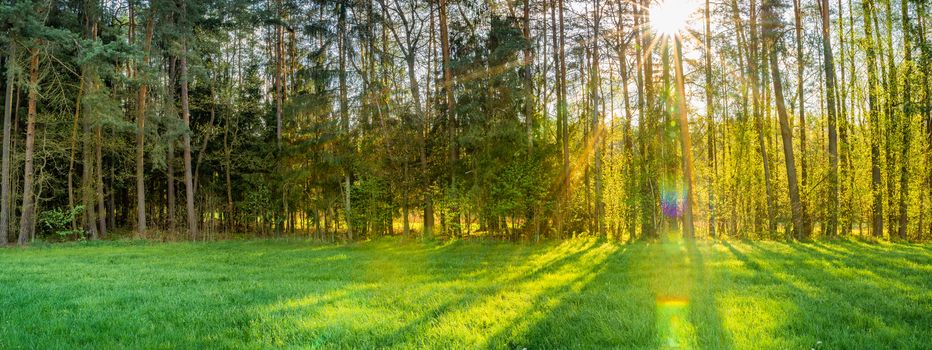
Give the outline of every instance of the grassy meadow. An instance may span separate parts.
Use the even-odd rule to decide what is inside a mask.
[[[435,348],[546,349],[550,348],[705,349],[917,349],[932,347],[932,246],[848,241],[810,243],[678,241],[620,244],[588,239],[532,244],[473,242],[420,243],[385,239],[342,246],[323,246],[303,241],[235,241],[204,243],[91,242],[0,249],[0,348]]]

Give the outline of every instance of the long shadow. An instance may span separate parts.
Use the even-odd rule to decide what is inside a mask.
[[[829,246],[819,243],[790,245],[793,249],[807,255],[815,262],[829,263],[837,273],[832,276],[841,274],[849,277],[844,280],[855,278],[862,284],[879,289],[886,295],[900,293],[908,295],[916,295],[918,291],[932,289],[932,280],[928,279],[923,271],[917,271],[913,266],[899,266],[891,260],[880,259],[873,253],[859,254],[851,250],[840,251],[839,249],[829,250]]]
[[[521,348],[536,341],[533,337],[529,338],[527,329],[538,324],[541,320],[535,319],[534,315],[550,316],[546,309],[547,303],[564,303],[569,296],[576,295],[589,286],[592,281],[604,273],[610,264],[607,260],[613,255],[624,253],[618,251],[618,246],[607,243],[602,243],[595,247],[589,246],[585,252],[578,252],[560,260],[560,266],[549,266],[544,269],[537,269],[526,277],[520,279],[520,283],[529,284],[547,277],[547,274],[559,274],[563,270],[569,268],[575,277],[549,288],[535,296],[529,304],[537,310],[529,310],[528,314],[496,332],[490,339],[489,345],[496,346],[504,344],[508,348]],[[594,264],[584,258],[588,257],[598,259],[598,249],[604,249],[611,246],[612,252]]]
[[[918,249],[915,253],[907,251],[912,245],[899,243],[895,244],[885,244],[889,249],[884,249],[880,244],[872,244],[854,241],[856,242],[842,242],[836,245],[835,251],[844,255],[856,255],[861,258],[870,260],[872,265],[901,266],[903,262],[910,264],[925,266],[932,264],[932,251]],[[832,249],[830,245],[822,244],[817,242],[815,245],[824,249]]]
[[[378,256],[369,255],[359,261],[353,256],[353,263],[361,270],[344,289],[363,283],[376,283],[379,287],[374,291],[357,290],[340,296],[338,300],[325,300],[332,303],[357,303],[372,299],[372,293],[384,293],[386,288],[398,287],[398,282],[384,275],[386,269],[410,278],[404,279],[412,285],[402,286],[419,290],[415,294],[427,297],[431,300],[403,300],[418,313],[401,316],[404,320],[390,325],[371,325],[372,329],[363,328],[356,331],[367,335],[367,339],[375,344],[416,346],[412,342],[423,341],[425,336],[450,314],[465,313],[507,289],[544,280],[547,274],[580,264],[579,259],[592,251],[595,241],[580,241],[551,246],[529,248],[525,246],[501,245],[489,245],[478,243],[446,244],[428,248],[377,250]],[[281,343],[295,341],[315,343],[340,341],[340,334],[347,335],[335,324],[323,323],[302,329],[277,330],[284,339],[261,339]],[[320,311],[321,302],[307,303],[294,302],[293,309],[281,311],[287,316],[303,315],[313,319]],[[503,270],[515,270],[514,274],[501,274]],[[497,342],[504,337],[494,336],[490,340]],[[454,323],[463,321],[453,317]],[[377,307],[370,312],[381,311]],[[383,310],[390,313],[394,310]]]
[[[696,329],[698,336],[698,347],[705,349],[731,349],[733,346],[730,333],[724,328],[721,316],[716,303],[717,286],[710,284],[706,273],[705,260],[702,253],[694,240],[686,240],[686,246],[691,262],[693,278],[693,287],[690,293],[689,316],[692,323]]]
[[[750,274],[740,274],[735,276],[735,280],[743,289],[743,296],[754,300],[763,297],[779,303],[770,305],[778,308],[780,302],[790,301],[795,308],[790,310],[770,309],[764,311],[773,314],[783,314],[778,329],[769,330],[768,336],[779,338],[784,342],[797,343],[795,346],[816,347],[822,336],[815,330],[823,329],[832,325],[824,323],[825,319],[813,317],[808,314],[810,305],[818,304],[824,298],[822,289],[815,288],[810,284],[804,284],[792,279],[794,271],[800,267],[794,260],[796,256],[786,256],[767,248],[768,244],[756,242],[744,242],[753,255],[746,254],[728,241],[723,243],[730,253],[749,270]],[[767,296],[757,296],[758,290],[768,291]],[[788,245],[785,243],[769,243],[781,246]],[[836,348],[833,343],[830,348]],[[775,268],[772,264],[779,264]]]
[[[886,283],[900,281],[918,276],[914,274],[909,274],[910,267],[903,264],[896,264],[895,260],[884,258],[872,252],[862,253],[844,248],[839,249],[817,242],[809,244],[796,244],[790,245],[794,250],[805,253],[816,261],[829,264],[832,268],[842,270],[855,270],[862,275],[875,276],[878,281]],[[893,251],[888,254],[895,254]]]
[[[844,274],[845,262],[825,263],[838,256],[832,256],[801,243],[791,243],[779,246],[789,248],[790,252],[780,252],[765,244],[752,244],[754,250],[760,253],[761,259],[776,266],[785,277],[777,277],[783,284],[796,290],[792,293],[797,310],[796,314],[788,318],[781,328],[780,334],[794,334],[811,342],[820,341],[827,347],[835,348],[908,347],[924,343],[919,337],[932,325],[929,301],[920,302],[924,307],[915,308],[909,297],[893,291],[883,284],[883,279],[878,277],[871,280],[838,275]],[[840,337],[839,332],[826,332],[839,326],[847,327],[851,330]],[[798,287],[799,283],[803,283],[810,288],[803,290]]]
[[[529,349],[548,348],[648,348],[657,346],[654,297],[648,285],[632,274],[632,263],[646,260],[649,248],[645,245],[638,244],[624,246],[608,255],[598,268],[593,271],[590,279],[581,283],[568,283],[555,292],[560,295],[558,303],[547,310],[545,315],[516,337],[526,342],[520,345]],[[513,342],[506,345],[518,345]]]
[[[579,241],[568,247],[562,244],[531,255],[525,260],[526,264],[502,266],[496,264],[496,268],[519,267],[521,272],[510,276],[495,275],[491,270],[486,278],[491,278],[493,287],[484,287],[481,291],[474,289],[472,293],[460,293],[457,297],[429,310],[400,328],[394,331],[392,335],[383,338],[375,343],[398,345],[410,345],[412,339],[417,339],[428,332],[435,322],[441,322],[446,316],[459,312],[467,312],[472,308],[486,300],[494,298],[505,290],[517,286],[538,282],[544,278],[546,273],[560,270],[568,266],[573,266],[579,263],[581,258],[592,251],[595,241]],[[509,339],[507,330],[513,329],[520,320],[516,320],[488,338],[489,344],[514,344],[515,339]],[[537,296],[531,306],[537,306],[542,299],[559,297],[560,291],[549,291]],[[441,271],[431,271],[431,275],[446,275]],[[483,260],[488,263],[489,256],[484,256]],[[509,255],[522,255],[518,253]],[[442,341],[450,339],[438,339]]]
[[[684,247],[668,243],[626,245],[626,250],[616,251],[608,257],[592,279],[576,290],[570,286],[565,286],[558,291],[562,296],[559,305],[548,311],[546,317],[536,322],[522,337],[527,343],[507,343],[508,346],[535,348],[662,348],[671,346],[665,336],[685,336],[677,330],[672,331],[679,334],[668,334],[670,330],[661,327],[683,328],[676,325],[665,325],[681,315],[684,321],[688,321],[696,331],[694,343],[689,339],[680,339],[673,346],[681,346],[714,349],[731,349],[733,345],[716,306],[715,297],[716,290],[710,285],[703,254],[695,243],[686,243],[685,252],[678,250]],[[658,295],[677,290],[687,296],[687,306],[669,305]],[[671,283],[664,275],[672,273],[683,274],[686,278],[671,289],[651,285]],[[684,269],[676,273],[669,269]]]

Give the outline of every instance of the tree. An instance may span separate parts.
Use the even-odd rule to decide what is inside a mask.
[[[686,198],[683,204],[683,232],[684,238],[690,239],[695,238],[693,218],[693,208],[695,201],[693,189],[693,171],[692,148],[685,91],[685,79],[682,61],[681,42],[678,34],[675,39],[675,61],[676,83],[678,123],[679,123],[681,142],[683,180],[686,190]]]
[[[708,207],[709,215],[708,230],[710,237],[716,238],[716,204],[714,184],[717,171],[715,138],[716,128],[714,114],[715,109],[714,90],[713,86],[714,82],[712,71],[712,42],[711,17],[712,9],[710,5],[710,0],[705,0],[704,17],[705,21],[704,32],[704,58],[706,106],[708,160],[712,174],[709,177],[709,182],[707,186],[708,196]]]
[[[142,75],[142,81],[139,86],[137,95],[136,116],[136,171],[135,175],[136,179],[136,194],[137,234],[144,237],[146,230],[146,210],[145,187],[145,150],[146,106],[148,90],[146,71],[150,63],[150,55],[154,29],[154,9],[150,3],[150,10],[145,22],[145,36],[143,44],[144,53],[141,67],[137,68],[137,74]]]
[[[37,109],[39,73],[39,51],[42,44],[41,39],[34,39],[33,46],[29,48],[29,89],[28,96],[24,161],[23,194],[22,199],[20,225],[18,241],[18,245],[24,245],[34,235],[35,215],[34,163],[35,124]]]
[[[789,125],[783,94],[782,78],[778,66],[779,57],[777,44],[780,22],[775,13],[775,8],[778,4],[778,0],[770,0],[764,6],[763,12],[766,22],[764,28],[764,41],[765,49],[768,55],[770,70],[772,77],[774,93],[779,120],[785,159],[789,194],[795,235],[797,239],[805,239],[810,236],[804,223],[801,203],[797,181],[793,148],[792,131]]]
[[[837,122],[836,112],[837,108],[835,98],[836,94],[835,67],[831,43],[830,17],[828,0],[820,0],[820,10],[822,26],[822,45],[824,60],[824,69],[826,88],[826,97],[828,120],[828,148],[830,168],[828,177],[829,185],[829,218],[825,232],[830,236],[837,235],[838,213],[838,157]]]
[[[879,147],[881,135],[878,108],[879,108],[877,86],[876,53],[873,40],[873,17],[874,5],[873,0],[863,0],[862,5],[864,16],[864,24],[863,29],[865,34],[864,47],[867,65],[868,82],[867,86],[868,102],[868,122],[870,126],[871,191],[873,197],[872,218],[872,232],[874,236],[879,237],[883,236],[883,194],[881,190],[880,152]]]
[[[808,127],[806,120],[804,88],[805,83],[804,76],[805,71],[802,38],[803,26],[802,21],[801,4],[802,0],[793,0],[794,10],[796,51],[797,69],[797,97],[797,101],[799,108],[800,152],[800,166],[801,186],[804,191],[808,191],[807,152],[808,153],[806,132]],[[807,200],[804,195],[801,199],[801,210],[803,218],[803,225],[807,226],[806,231],[809,231],[810,224],[807,212]],[[834,113],[830,107],[830,116]],[[833,129],[830,125],[830,135]]]
[[[911,80],[912,76],[912,39],[913,31],[911,27],[907,0],[901,0],[901,18],[903,33],[903,51],[904,59],[903,66],[905,67],[902,96],[901,133],[900,175],[899,181],[900,191],[898,207],[898,237],[903,240],[907,239],[907,224],[908,216],[907,199],[909,195],[909,165],[908,158],[911,144],[912,130],[911,126],[913,115]],[[927,99],[931,98],[926,94]]]
[[[420,207],[425,236],[468,238],[479,235],[517,240],[590,231],[611,239],[654,239],[680,227],[685,238],[697,236],[696,225],[706,226],[710,237],[771,238],[792,220],[793,238],[849,236],[870,220],[873,233],[882,237],[886,219],[890,239],[928,239],[932,198],[928,146],[932,137],[929,73],[928,12],[925,2],[797,0],[728,1],[688,7],[681,22],[661,2],[531,0],[510,2],[383,0],[375,1],[121,0],[113,2],[4,2],[0,7],[4,133],[0,182],[0,237],[31,227],[9,219],[84,209],[68,226],[94,240],[130,230],[144,239],[184,233],[194,239],[216,239],[236,234],[361,239],[393,234],[397,218],[405,236],[417,228],[409,222],[411,207]],[[38,73],[33,83],[30,68],[37,47]],[[178,208],[184,211],[184,224],[175,225]],[[176,209],[177,185],[185,191]],[[25,239],[50,234],[40,229]],[[26,172],[28,147],[32,169]]]
[[[747,57],[748,57],[750,82],[752,92],[753,110],[755,125],[757,132],[758,148],[761,155],[766,193],[766,204],[768,220],[768,231],[772,234],[776,231],[776,218],[774,212],[773,194],[771,176],[771,164],[767,148],[765,144],[762,100],[761,95],[761,86],[759,77],[762,76],[760,51],[758,46],[759,40],[758,32],[757,7],[757,0],[751,0],[750,5],[750,18],[749,22],[750,30],[749,47]],[[768,50],[765,45],[764,50]]]
[[[0,245],[6,245],[9,240],[8,235],[10,212],[10,166],[12,115],[14,76],[15,72],[14,69],[15,51],[16,45],[13,37],[9,37],[8,52],[6,60],[6,76],[3,123],[2,167],[0,170],[0,186],[2,186],[2,190],[0,190]]]
[[[595,210],[593,214],[595,223],[591,229],[604,237],[605,231],[602,174],[602,144],[601,140],[604,132],[601,109],[602,105],[600,92],[601,88],[600,63],[600,39],[602,35],[600,26],[601,24],[601,5],[599,0],[596,0],[594,6],[594,23],[591,54],[592,58],[589,87],[591,96],[591,106],[592,107],[590,132],[593,138],[590,142],[591,146],[594,150]]]
[[[456,133],[456,119],[454,111],[452,70],[451,63],[451,58],[447,10],[447,4],[446,0],[439,0],[439,26],[441,42],[444,99],[446,110],[446,116],[448,132],[449,163],[451,168],[455,167],[457,156]],[[433,212],[425,210],[425,232],[429,232],[428,226],[433,227]],[[455,191],[456,185],[455,171],[450,171],[450,182],[451,186]]]
[[[192,169],[191,144],[191,137],[190,132],[185,132],[183,136],[183,158],[184,166],[185,202],[187,217],[187,223],[190,236],[193,240],[197,240],[198,236],[198,220],[194,205],[194,193]],[[191,123],[189,103],[189,81],[187,54],[188,56],[187,37],[186,33],[182,33],[181,43],[180,64],[181,96],[181,109],[184,125],[190,130]],[[187,9],[185,3],[181,6],[182,16],[182,24],[187,26]]]

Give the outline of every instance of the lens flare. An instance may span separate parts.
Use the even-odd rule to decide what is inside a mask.
[[[689,325],[688,314],[688,309],[689,303],[687,298],[675,296],[661,296],[656,299],[657,319],[657,335],[663,349],[686,348],[691,348],[689,341],[688,329]]]
[[[683,204],[685,201],[686,195],[684,190],[680,188],[677,181],[668,179],[661,182],[660,192],[661,210],[664,215],[671,218],[679,218],[683,213]]]

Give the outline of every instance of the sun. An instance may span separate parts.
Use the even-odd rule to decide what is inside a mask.
[[[658,34],[665,36],[676,36],[686,29],[691,14],[696,10],[697,6],[696,1],[684,0],[661,0],[653,5],[650,9],[649,17],[652,28]]]

